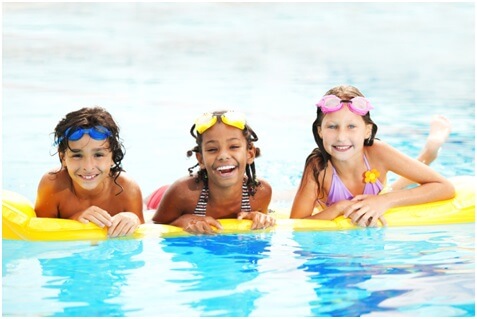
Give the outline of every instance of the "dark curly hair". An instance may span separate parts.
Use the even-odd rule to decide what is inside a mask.
[[[306,160],[305,166],[305,170],[310,164],[313,170],[313,175],[317,183],[319,198],[322,198],[324,193],[323,186],[326,173],[323,176],[321,182],[318,179],[319,173],[327,168],[331,157],[326,151],[323,144],[323,140],[318,133],[318,129],[321,125],[325,114],[322,112],[321,108],[317,107],[316,119],[314,121],[312,125],[312,130],[315,141],[318,147],[313,150]],[[356,87],[349,85],[342,85],[332,88],[323,95],[335,95],[344,100],[349,100],[357,96],[365,97]],[[370,111],[362,117],[365,123],[372,125],[372,129],[371,136],[363,141],[365,147],[373,145],[378,128],[370,116]]]
[[[118,194],[122,192],[123,188],[116,181],[122,171],[123,173],[122,163],[125,153],[125,149],[119,136],[120,129],[109,112],[107,112],[104,108],[97,106],[93,107],[85,107],[69,113],[57,124],[53,133],[58,155],[62,164],[61,155],[64,154],[67,149],[71,149],[68,142],[69,136],[79,128],[90,128],[98,126],[102,126],[108,129],[112,133],[108,138],[109,148],[112,153],[112,158],[114,165],[110,171],[110,176],[114,178],[114,183],[122,189]],[[69,128],[68,135],[65,134]]]
[[[246,164],[247,187],[251,196],[253,196],[256,192],[256,188],[260,185],[260,181],[256,177],[255,161],[250,164]],[[195,124],[190,128],[190,133],[195,139],[197,145],[187,152],[187,156],[190,157],[195,153],[199,153],[202,154],[202,141],[203,139],[202,134],[197,133]],[[258,141],[258,137],[251,127],[246,123],[245,127],[242,131],[247,143],[248,150],[254,146],[254,142]],[[206,169],[201,169],[197,172],[196,181],[198,183],[202,180],[207,187],[208,183],[208,178]],[[222,122],[221,115],[231,111],[216,111],[211,114],[217,117],[218,122]],[[193,169],[199,165],[198,163],[188,169],[189,175],[193,177]],[[256,153],[255,158],[260,156],[260,149],[257,147],[255,147]]]

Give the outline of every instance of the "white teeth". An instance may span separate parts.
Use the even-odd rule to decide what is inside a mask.
[[[349,146],[335,146],[336,149],[340,150],[344,150],[349,148]]]
[[[94,178],[96,176],[92,175],[83,175],[83,178],[89,180]]]
[[[235,166],[221,166],[223,167],[218,167],[217,170],[219,171],[226,170],[230,170],[235,168]]]

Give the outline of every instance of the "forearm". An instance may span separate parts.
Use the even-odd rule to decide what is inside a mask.
[[[320,212],[305,218],[309,219],[322,220],[332,220],[339,216],[343,214],[341,206],[337,204],[336,204],[321,210]]]
[[[390,208],[404,206],[420,204],[437,201],[449,199],[453,198],[455,195],[455,190],[451,183],[431,182],[433,183],[428,183],[409,189],[394,190],[394,191],[381,195],[385,197]]]
[[[194,219],[194,215],[192,214],[186,214],[180,216],[171,222],[169,224],[176,227],[185,228],[189,224],[192,219]]]
[[[52,209],[46,210],[42,208],[40,208],[36,206],[34,210],[36,214],[36,217],[43,218],[60,218],[59,213],[55,210]]]
[[[395,182],[391,184],[391,189],[394,190],[400,190],[405,188],[411,185],[415,185],[416,183],[410,180],[403,177],[399,177]]]
[[[128,207],[120,213],[125,214],[130,214],[134,215],[139,219],[139,223],[141,224],[145,223],[144,213],[143,212],[142,207]]]

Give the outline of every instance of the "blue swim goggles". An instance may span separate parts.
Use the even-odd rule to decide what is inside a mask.
[[[92,139],[97,140],[104,140],[112,135],[110,130],[103,126],[97,126],[89,128],[83,128],[81,127],[76,129],[75,131],[71,132],[71,127],[67,129],[62,137],[59,137],[55,144],[59,144],[65,137],[70,141],[77,141],[82,138],[84,134],[88,134]]]

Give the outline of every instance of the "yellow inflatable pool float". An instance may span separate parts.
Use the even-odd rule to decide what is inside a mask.
[[[106,230],[91,223],[85,224],[72,220],[49,218],[37,218],[31,202],[23,196],[11,191],[3,190],[2,195],[2,239],[43,241],[88,240],[103,240],[108,239]],[[394,208],[386,212],[385,216],[389,227],[398,226],[417,226],[465,223],[473,223],[475,212],[475,176],[461,176],[450,179],[456,188],[456,195],[453,199],[431,203]],[[313,230],[317,231],[328,230],[342,230],[358,228],[347,219],[339,217],[331,221],[298,219],[289,219],[287,213],[277,212],[277,224],[273,228],[257,231],[292,231]],[[168,236],[187,235],[181,228],[168,225],[153,224],[149,222],[140,226],[131,238],[154,238]],[[247,220],[224,219],[220,221],[224,228],[220,233],[234,233],[250,231],[251,221]]]

